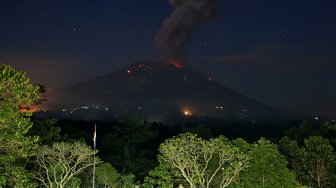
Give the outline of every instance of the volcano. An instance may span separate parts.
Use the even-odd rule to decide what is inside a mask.
[[[273,119],[288,118],[291,114],[274,108],[244,96],[216,82],[213,78],[203,74],[196,70],[188,66],[184,67],[168,64],[146,61],[140,61],[113,73],[82,82],[78,84],[60,88],[50,92],[47,107],[50,111],[58,111],[69,116],[90,116],[90,118],[98,118],[93,114],[104,114],[105,117],[113,117],[127,113],[131,113],[146,118],[152,118],[161,119],[174,116],[195,117],[205,116],[219,118],[258,119]]]

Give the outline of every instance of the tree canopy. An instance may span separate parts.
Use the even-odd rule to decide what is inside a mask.
[[[235,147],[229,140],[222,136],[208,140],[204,140],[191,133],[186,133],[167,140],[161,145],[159,150],[162,156],[166,161],[180,172],[191,188],[200,187],[208,188],[212,186],[215,179],[219,180],[216,186],[224,188],[231,184],[238,178],[239,174],[247,165],[249,158],[247,154],[239,151],[239,148]]]
[[[259,187],[281,187],[285,188],[297,187],[298,184],[295,179],[295,174],[287,168],[287,162],[285,157],[278,151],[277,147],[278,146],[263,138],[257,142],[253,144],[249,144],[245,145],[240,144],[241,147],[248,148],[251,153],[251,158],[248,169],[242,173],[240,178],[238,182],[234,187],[250,188]]]
[[[60,143],[55,143],[51,146],[40,146],[36,154],[36,162],[39,169],[36,178],[46,187],[51,188],[55,187],[59,188],[63,188],[70,180],[81,173],[86,169],[94,165],[94,160],[93,156],[98,152],[93,150],[85,144],[78,142],[72,143],[68,143],[62,142]],[[100,161],[96,159],[96,164]]]
[[[30,79],[26,77],[25,72],[16,70],[4,64],[0,64],[0,185],[17,186],[22,186],[27,187],[30,175],[25,171],[23,160],[32,155],[32,151],[36,146],[37,137],[28,137],[26,134],[32,125],[29,117],[33,114],[22,109],[38,100],[38,95],[39,87],[30,83]]]

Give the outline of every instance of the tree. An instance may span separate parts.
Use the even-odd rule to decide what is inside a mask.
[[[154,138],[158,135],[157,131],[153,131],[151,125],[136,118],[128,115],[129,116],[124,116],[119,119],[118,125],[113,126],[114,132],[109,134],[106,134],[101,137],[101,143],[100,147],[102,151],[104,151],[105,156],[102,156],[104,160],[109,162],[124,174],[130,173],[134,173],[137,180],[144,178],[148,173],[148,171],[156,165],[154,161],[148,159],[152,157],[155,160],[155,154],[150,150],[144,148],[143,146],[148,143],[148,141]]]
[[[177,187],[178,186],[176,185],[188,183],[182,178],[180,171],[173,166],[169,164],[169,162],[165,160],[162,156],[163,155],[158,155],[159,166],[149,172],[149,176],[145,177],[143,187],[146,188],[152,188],[156,187],[169,188]]]
[[[133,188],[137,187],[136,183],[135,182],[135,176],[132,174],[129,174],[121,176],[121,181],[122,183],[121,188]]]
[[[104,188],[115,188],[120,187],[121,181],[121,176],[117,171],[111,164],[107,163],[101,163],[96,169],[96,176],[97,184],[100,185],[104,186]]]
[[[245,153],[240,152],[238,148],[233,146],[226,138],[222,137],[209,140],[209,141],[199,138],[194,134],[186,133],[165,141],[160,147],[159,151],[164,159],[175,168],[179,170],[182,176],[188,183],[191,188],[200,187],[205,187],[207,188],[211,186],[215,176],[219,176],[220,180],[220,184],[216,186],[223,188],[228,186],[231,183],[235,181],[239,174],[245,167],[249,157]]]
[[[262,138],[256,143],[250,145],[251,159],[248,168],[242,173],[238,183],[234,187],[254,188],[255,187],[275,187],[284,188],[297,187],[297,183],[295,179],[295,174],[293,173],[286,167],[287,163],[285,157],[280,154],[278,150],[276,145],[267,140]],[[246,148],[246,144],[241,144],[242,146]]]
[[[0,64],[0,185],[29,187],[28,181],[30,176],[24,168],[24,160],[31,156],[33,150],[36,146],[37,137],[31,137],[25,136],[29,129],[31,128],[32,124],[29,117],[33,114],[31,113],[20,109],[31,104],[38,100],[38,87],[31,84],[29,79],[26,77],[25,72],[16,70],[6,65]]]
[[[134,157],[132,151],[132,150],[136,150],[139,146],[147,141],[156,137],[157,137],[158,133],[157,132],[152,130],[150,125],[146,123],[142,122],[138,119],[132,116],[127,115],[129,116],[123,116],[119,121],[120,126],[114,126],[115,131],[116,129],[116,134],[114,135],[120,142],[123,146],[123,153],[124,157],[129,158],[127,159]]]
[[[314,135],[310,135],[313,136],[321,136],[326,139],[328,139],[330,145],[331,144],[335,149],[336,145],[336,136],[335,138],[336,132],[336,123],[334,122],[325,122],[323,126],[321,126],[317,131],[316,130]]]
[[[299,180],[301,184],[316,187],[335,187],[335,175],[336,177],[335,168],[335,154],[332,147],[329,143],[327,139],[325,139],[320,136],[312,136],[304,140],[304,145],[300,148],[295,140],[291,140],[287,137],[282,138],[279,143],[280,145],[281,152],[285,154],[288,160],[290,165],[296,173]]]
[[[309,176],[304,172],[303,167],[303,155],[299,146],[298,145],[296,140],[291,140],[289,137],[285,136],[279,142],[279,150],[287,159],[289,167],[291,167],[295,173],[298,180],[302,185],[307,184],[307,179],[309,179]]]
[[[302,143],[304,139],[305,138],[310,135],[311,135],[314,130],[313,126],[312,125],[309,121],[305,121],[298,126],[299,127],[294,127],[286,131],[285,132],[284,134],[290,138],[299,142],[300,143]]]
[[[335,154],[332,147],[329,143],[327,139],[324,139],[320,136],[312,136],[304,140],[304,147],[302,147],[303,159],[303,168],[307,174],[311,179],[313,183],[311,186],[319,187],[330,187],[330,181],[333,176],[335,176],[335,172],[332,171],[332,167],[336,165],[335,160]]]
[[[51,145],[55,142],[58,142],[66,140],[67,136],[65,135],[61,135],[61,128],[54,125],[58,122],[57,121],[56,119],[42,119],[40,120],[35,120],[34,119],[32,128],[29,130],[28,135],[37,136],[39,137],[39,141],[38,139],[39,144],[44,145]]]
[[[55,187],[59,188],[63,188],[72,178],[80,174],[86,169],[94,164],[93,155],[98,152],[93,150],[85,144],[79,142],[71,143],[66,143],[62,142],[60,143],[55,143],[51,146],[42,146],[38,148],[36,156],[36,162],[38,166],[39,170],[35,178],[39,180],[43,185],[49,188],[53,188]],[[96,159],[96,163],[100,163],[100,161]]]

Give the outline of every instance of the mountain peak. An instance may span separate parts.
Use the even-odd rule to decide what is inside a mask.
[[[115,115],[129,112],[146,117],[165,117],[173,115],[185,115],[186,110],[189,116],[208,116],[222,118],[243,118],[254,119],[279,117],[284,115],[280,111],[256,101],[248,98],[218,83],[211,78],[189,67],[180,67],[173,64],[163,63],[151,61],[138,61],[116,72],[90,80],[71,86],[60,89],[55,92],[56,98],[50,100],[50,107],[54,109],[78,109],[84,105],[85,107],[95,105],[104,106],[110,114]]]
[[[178,63],[173,61],[170,63],[166,63],[155,61],[151,61],[141,60],[143,61],[138,61],[134,63],[127,67],[128,68],[133,69],[138,68],[142,68],[144,69],[149,68],[159,70],[165,70],[163,71],[171,70],[188,69],[190,69],[190,67],[186,66],[182,66],[182,65]]]

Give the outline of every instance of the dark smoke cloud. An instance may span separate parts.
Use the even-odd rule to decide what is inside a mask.
[[[186,50],[186,45],[191,38],[193,28],[212,19],[217,15],[217,11],[218,5],[219,0],[169,0],[170,3],[174,10],[170,16],[165,20],[163,25],[160,30],[157,34],[156,39],[156,44],[160,47],[164,49],[165,53],[165,58],[172,59],[176,59],[184,62],[185,58]]]

